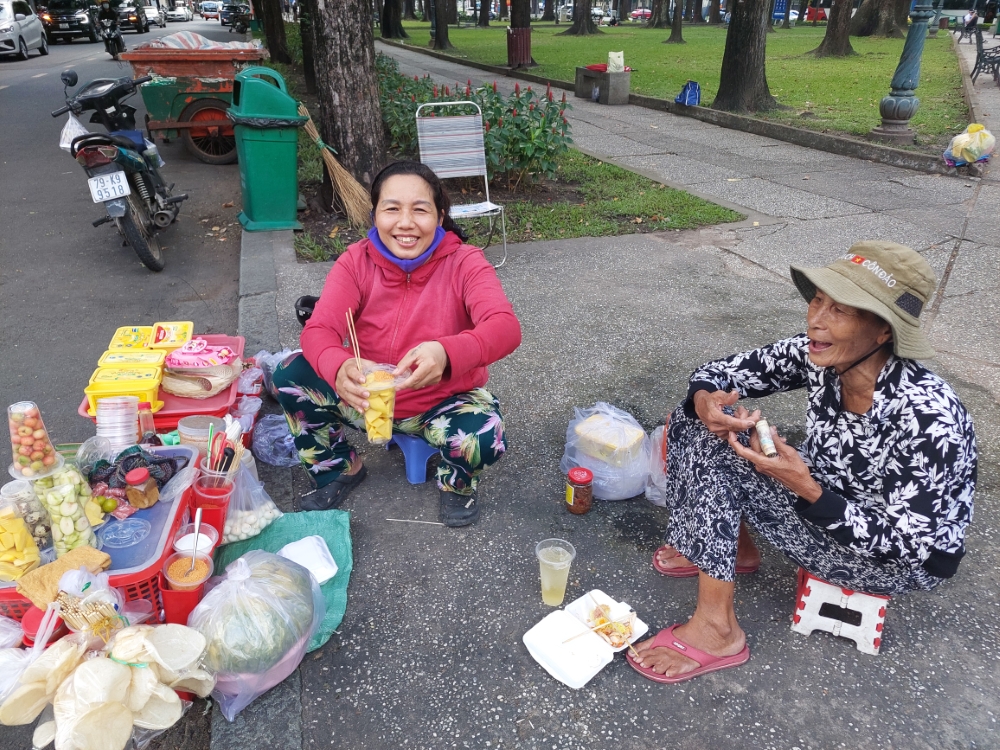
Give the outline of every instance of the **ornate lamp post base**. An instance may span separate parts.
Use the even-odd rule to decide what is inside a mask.
[[[870,137],[875,140],[885,141],[897,145],[909,145],[914,143],[914,132],[908,125],[919,105],[919,99],[914,95],[919,81],[921,59],[927,31],[928,20],[935,14],[930,0],[918,0],[910,15],[912,22],[909,28],[900,60],[890,85],[890,93],[880,101],[880,113],[882,117],[882,125],[871,130]]]

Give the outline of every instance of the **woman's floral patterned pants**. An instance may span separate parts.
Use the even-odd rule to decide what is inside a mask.
[[[340,399],[331,386],[316,373],[303,355],[299,354],[291,357],[276,368],[271,379],[279,394],[278,399],[287,419],[301,463],[310,474],[317,487],[325,486],[350,469],[357,460],[357,455],[347,440],[345,428],[349,426],[364,431],[364,416]],[[442,453],[436,477],[439,488],[461,495],[471,495],[484,468],[496,462],[506,450],[503,419],[496,398],[483,388],[450,396],[425,413],[393,421],[393,432],[420,436]]]
[[[786,556],[813,575],[837,585],[871,594],[894,594],[918,590],[930,590],[943,580],[932,576],[921,568],[914,569],[900,559],[877,559],[837,542],[821,528],[800,517],[793,508],[797,496],[771,478],[757,472],[750,462],[738,456],[727,443],[708,431],[701,421],[687,416],[681,406],[671,414],[668,433],[667,500],[672,510],[664,539],[701,570],[714,578],[725,581],[734,581],[738,534],[742,517],[762,537]]]

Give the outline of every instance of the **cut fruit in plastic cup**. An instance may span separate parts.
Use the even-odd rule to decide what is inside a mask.
[[[12,450],[12,463],[8,470],[15,479],[35,479],[48,476],[58,470],[63,464],[62,456],[56,452],[42,419],[39,409],[34,402],[22,401],[10,405],[7,409],[8,424]]]

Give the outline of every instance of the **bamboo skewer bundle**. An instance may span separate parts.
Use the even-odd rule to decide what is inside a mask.
[[[305,131],[321,150],[323,160],[331,179],[335,191],[342,201],[350,224],[358,229],[367,228],[370,222],[371,202],[367,191],[336,159],[330,147],[324,143],[305,105],[300,102],[298,110],[299,114],[309,118],[304,127]]]

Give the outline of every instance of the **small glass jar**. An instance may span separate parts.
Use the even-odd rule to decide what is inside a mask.
[[[151,478],[148,468],[139,467],[130,471],[124,476],[127,484],[126,495],[130,504],[138,509],[144,509],[153,506],[159,499],[159,491],[155,480]]]
[[[582,515],[590,511],[593,498],[592,486],[593,482],[593,473],[586,468],[576,467],[568,472],[565,498],[568,510],[573,514]]]

